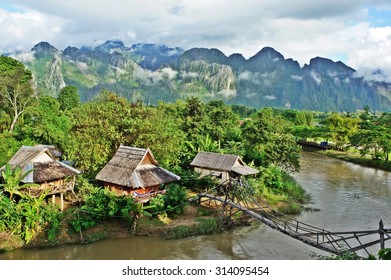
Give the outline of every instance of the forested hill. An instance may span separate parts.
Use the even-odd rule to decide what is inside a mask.
[[[267,107],[316,110],[321,111],[353,111],[368,106],[375,111],[391,111],[391,84],[368,79],[359,76],[355,70],[340,62],[335,62],[329,59],[317,57],[312,59],[309,64],[302,67],[292,59],[288,59],[272,48],[266,47],[247,60],[240,54],[233,54],[228,57],[217,49],[196,48],[187,50],[152,44],[137,44],[127,47],[120,41],[109,41],[94,48],[81,47],[83,48],[68,47],[61,51],[45,42],[35,45],[30,52],[12,55],[20,60],[32,71],[39,92],[56,97],[63,85],[76,85],[83,101],[89,100],[104,89],[110,90],[133,101],[142,100],[147,104],[156,104],[160,100],[170,102],[190,96],[196,96],[205,101],[220,99],[230,104],[240,104],[258,108]]]

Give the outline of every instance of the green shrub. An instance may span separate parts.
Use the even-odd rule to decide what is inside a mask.
[[[298,184],[294,178],[288,174],[284,172],[282,172],[283,180],[283,187],[282,191],[291,199],[301,204],[303,204],[310,203],[312,199],[311,195],[304,190],[302,186]]]
[[[196,220],[199,222],[198,224],[193,226],[179,225],[173,228],[168,232],[166,233],[165,237],[168,239],[179,239],[188,237],[192,236],[201,235],[212,234],[221,231],[221,224],[219,220],[214,218],[208,219],[202,219],[200,218]]]
[[[221,225],[220,220],[212,218],[208,219],[202,219],[200,218],[196,220],[200,222],[195,228],[195,231],[197,235],[203,235],[212,234],[217,232],[221,230]]]
[[[133,219],[131,213],[139,207],[132,198],[124,196],[117,196],[108,190],[100,189],[93,193],[86,198],[85,203],[81,208],[74,210],[70,210],[74,212],[69,222],[73,229],[77,232],[94,226],[105,219],[113,217],[122,218],[131,223]]]
[[[165,208],[165,199],[164,195],[158,194],[150,199],[149,204],[147,211],[154,216],[156,216],[161,213],[164,212]]]
[[[174,184],[171,184],[168,188],[164,197],[165,201],[165,208],[167,212],[167,214],[172,215],[178,215],[183,213],[184,207],[186,205],[187,201],[186,195],[187,195],[186,189],[182,186]]]
[[[283,183],[282,174],[281,170],[277,167],[271,165],[261,171],[261,181],[262,183],[265,187],[277,190],[281,190],[282,189],[284,185]]]
[[[166,235],[166,238],[169,239],[179,239],[188,237],[194,235],[194,232],[191,227],[183,225],[178,225],[170,230]]]

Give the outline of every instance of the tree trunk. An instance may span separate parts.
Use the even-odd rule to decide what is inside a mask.
[[[15,116],[12,122],[10,127],[9,132],[12,132],[13,131],[16,124],[17,118],[17,116]]]
[[[136,229],[137,221],[139,217],[139,214],[135,214],[133,217],[133,220],[131,226],[131,231],[132,233],[136,233]]]
[[[22,112],[23,111],[19,112],[18,112],[17,108],[15,108],[14,113],[14,117],[10,127],[9,132],[12,132],[13,131],[17,121],[19,117]]]

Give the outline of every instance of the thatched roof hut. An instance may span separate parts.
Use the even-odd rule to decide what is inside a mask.
[[[8,163],[11,168],[20,167],[24,173],[33,170],[29,173],[20,181],[23,183],[33,183],[37,185],[36,187],[27,188],[24,192],[34,197],[41,195],[43,193],[53,196],[53,201],[55,201],[55,195],[60,193],[61,201],[61,211],[64,207],[63,194],[68,191],[73,190],[75,185],[75,177],[82,172],[57,160],[52,154],[49,147],[43,146],[22,146],[10,160]],[[5,166],[0,168],[0,172],[5,169]]]
[[[48,148],[43,146],[38,146],[34,147],[30,146],[22,146],[17,152],[10,160],[8,163],[12,168],[19,166],[25,172],[26,172],[32,169],[33,171],[24,178],[22,180],[23,183],[35,183],[39,184],[45,182],[53,181],[80,174],[80,171],[61,162],[55,159]],[[0,171],[5,169],[5,166],[0,168]]]
[[[190,164],[194,169],[197,172],[201,173],[202,176],[209,175],[220,177],[224,181],[229,179],[229,177],[237,177],[241,176],[254,175],[260,172],[259,171],[246,165],[240,157],[236,155],[214,153],[210,152],[199,152]]]
[[[126,146],[121,145],[113,157],[96,176],[96,179],[104,182],[104,185],[119,194],[132,194],[136,195],[145,194],[157,191],[160,185],[180,180],[180,177],[169,171],[159,166],[159,165],[149,148],[144,149]]]

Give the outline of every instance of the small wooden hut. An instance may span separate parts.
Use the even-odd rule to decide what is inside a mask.
[[[165,184],[180,180],[180,177],[169,171],[159,166],[159,165],[149,148],[145,149],[138,148],[121,145],[113,157],[96,176],[96,179],[102,181],[104,186],[118,195],[132,195],[138,202],[146,202],[154,195],[165,192],[159,188]]]
[[[199,152],[190,164],[196,172],[200,173],[202,177],[203,176],[213,176],[219,178],[223,183],[231,178],[237,178],[242,176],[253,175],[259,173],[259,171],[246,165],[240,157],[236,155],[214,153],[210,152]]]
[[[25,189],[24,192],[27,193],[33,197],[38,197],[45,191],[47,196],[52,195],[53,203],[55,200],[55,196],[59,194],[61,203],[61,211],[64,207],[63,194],[68,191],[73,191],[75,184],[76,175],[80,174],[80,171],[57,160],[55,158],[48,147],[42,146],[38,146],[34,147],[30,146],[22,146],[14,156],[10,160],[8,163],[14,169],[17,165],[25,172],[32,170],[27,176],[22,179],[22,183],[30,183],[37,184],[38,186]],[[0,171],[4,170],[6,166],[2,166]]]

